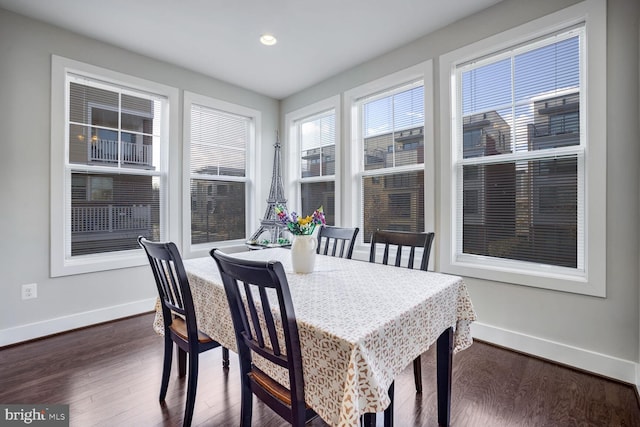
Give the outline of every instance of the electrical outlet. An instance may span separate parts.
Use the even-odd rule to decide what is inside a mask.
[[[22,287],[22,299],[24,300],[28,299],[37,298],[37,283],[33,283],[29,284],[23,284]]]

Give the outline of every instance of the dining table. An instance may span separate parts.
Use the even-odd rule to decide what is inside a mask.
[[[290,249],[271,248],[257,251],[238,252],[232,255],[244,259],[281,262],[285,271],[297,320],[302,354],[305,398],[308,405],[330,426],[357,427],[363,415],[384,411],[391,403],[389,391],[398,375],[416,358],[436,343],[438,423],[449,426],[451,400],[452,354],[467,348],[473,343],[469,325],[477,318],[463,278],[457,276],[322,255],[317,255],[313,272],[299,275],[292,270]],[[194,302],[199,329],[232,351],[237,348],[234,330],[226,296],[219,271],[213,258],[207,257],[183,260]],[[154,328],[157,333],[163,333],[162,313],[157,308]],[[275,368],[267,372],[287,386],[286,375]]]

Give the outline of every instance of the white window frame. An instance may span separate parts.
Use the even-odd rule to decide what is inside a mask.
[[[285,187],[287,192],[288,208],[298,212],[301,205],[301,184],[305,183],[334,181],[335,219],[336,225],[345,226],[352,226],[343,222],[341,191],[342,175],[342,146],[340,137],[341,121],[340,95],[335,95],[286,114],[285,119],[286,134],[282,152],[287,153],[285,161],[286,169],[289,171]],[[315,115],[321,114],[331,110],[335,112],[335,174],[301,178],[301,143],[298,130],[300,121]]]
[[[588,0],[440,56],[440,88],[441,134],[443,143],[441,176],[442,188],[442,202],[440,206],[440,233],[442,237],[439,253],[442,271],[458,275],[602,297],[606,296],[606,84],[606,3],[598,0]],[[456,150],[461,136],[455,134],[456,124],[456,102],[459,90],[456,86],[456,67],[475,59],[485,57],[519,45],[529,43],[553,33],[585,22],[586,39],[581,91],[581,101],[585,108],[581,108],[581,133],[586,139],[584,190],[584,269],[555,268],[545,265],[535,265],[509,260],[502,262],[494,258],[474,256],[462,256],[456,248],[457,218],[456,202],[458,185],[455,173]]]
[[[361,134],[361,119],[358,106],[358,100],[364,97],[405,84],[418,80],[422,80],[424,85],[424,163],[415,167],[411,166],[408,170],[417,170],[424,167],[424,211],[425,231],[433,230],[435,226],[435,149],[434,128],[433,67],[432,60],[428,60],[416,65],[354,88],[344,93],[343,102],[344,140],[349,142],[344,149],[345,168],[343,184],[344,191],[345,213],[351,224],[359,224],[363,216],[361,199],[362,195],[362,187],[360,183],[365,174],[363,156],[363,138]],[[363,233],[359,233],[353,258],[368,259],[369,245],[363,245],[364,238]],[[394,168],[394,172],[400,172],[404,167]],[[438,245],[436,240],[433,245]]]
[[[71,194],[71,175],[68,163],[68,128],[66,119],[68,115],[67,94],[67,73],[73,73],[109,83],[155,94],[165,97],[168,104],[163,119],[162,139],[160,143],[161,169],[160,178],[164,191],[160,206],[161,228],[167,235],[162,238],[171,238],[171,229],[176,230],[177,216],[168,202],[172,190],[168,170],[178,166],[177,161],[169,161],[177,153],[169,148],[169,141],[177,138],[178,109],[172,107],[178,104],[179,92],[176,88],[62,57],[52,54],[51,95],[51,191],[50,213],[51,217],[50,246],[50,275],[55,277],[116,269],[143,265],[148,262],[142,251],[138,249],[80,256],[71,256],[66,237],[70,234],[71,226],[68,212]]]
[[[256,217],[257,198],[255,181],[257,176],[261,176],[257,159],[261,158],[260,139],[262,124],[261,112],[254,109],[184,90],[184,112],[183,143],[182,214],[183,257],[197,257],[208,256],[208,252],[214,247],[231,247],[244,245],[246,239],[257,226]],[[244,177],[225,176],[224,179],[230,181],[239,181],[245,183],[245,199],[246,203],[245,218],[245,238],[226,241],[197,244],[191,244],[191,179],[199,177],[191,174],[191,108],[194,104],[237,115],[248,117],[251,121],[250,137],[246,152],[246,173]]]

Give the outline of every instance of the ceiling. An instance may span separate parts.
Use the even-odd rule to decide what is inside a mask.
[[[500,1],[493,0],[323,0],[314,2],[306,0],[0,0],[0,7],[151,57],[178,65],[277,99],[281,99],[352,67],[396,48]],[[270,33],[278,38],[277,44],[270,47],[261,45],[258,39],[262,33]]]

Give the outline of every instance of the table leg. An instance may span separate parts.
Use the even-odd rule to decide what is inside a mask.
[[[384,427],[393,427],[394,386],[394,382],[393,381],[389,388],[388,392],[391,402],[387,409],[385,409],[384,414]],[[376,427],[376,413],[366,413],[361,416],[360,425],[363,427]]]
[[[393,421],[394,415],[393,417],[394,397],[394,382],[392,382],[389,388],[388,392],[391,402],[390,404],[384,412],[384,427],[393,427]]]
[[[438,425],[448,427],[450,423],[451,388],[452,376],[453,335],[453,328],[449,327],[441,334],[437,341],[437,390],[438,412]]]
[[[225,347],[222,347],[222,348],[223,368],[228,369],[229,367],[229,349]]]
[[[376,425],[376,414],[374,413],[366,413],[361,416],[361,423],[360,423],[362,427],[375,427]]]

